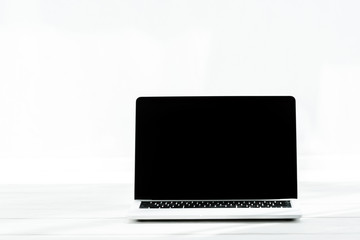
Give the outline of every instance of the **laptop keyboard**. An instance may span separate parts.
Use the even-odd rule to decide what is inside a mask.
[[[289,200],[285,201],[144,201],[140,203],[140,208],[291,208],[291,204]]]

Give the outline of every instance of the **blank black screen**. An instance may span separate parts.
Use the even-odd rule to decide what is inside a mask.
[[[137,99],[136,107],[135,186],[135,199],[171,200],[202,199],[262,199],[297,198],[296,143],[295,98],[284,96],[278,97],[270,96],[268,97],[142,97]]]

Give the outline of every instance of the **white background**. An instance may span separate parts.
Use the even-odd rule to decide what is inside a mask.
[[[297,98],[299,174],[300,180],[348,181],[360,179],[357,173],[360,166],[359,148],[360,144],[360,82],[360,1],[309,0],[305,1],[248,0],[244,1],[206,0],[151,1],[127,0],[33,0],[0,0],[0,183],[113,183],[133,181],[135,100],[138,96],[151,95],[293,95]]]

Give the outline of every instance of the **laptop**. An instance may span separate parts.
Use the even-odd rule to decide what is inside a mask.
[[[176,220],[191,219],[293,219],[302,217],[298,204],[297,181],[296,123],[295,98],[290,96],[207,96],[189,97],[139,97],[136,102],[135,169],[135,203],[127,215],[133,219],[143,220],[170,219]]]

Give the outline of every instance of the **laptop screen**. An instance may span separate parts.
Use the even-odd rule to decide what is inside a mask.
[[[296,136],[295,98],[283,96],[252,97],[141,97],[137,99],[136,108],[135,183],[135,199],[146,200],[211,200],[234,199],[266,199],[297,198]]]

